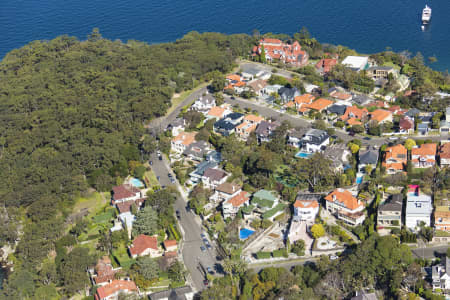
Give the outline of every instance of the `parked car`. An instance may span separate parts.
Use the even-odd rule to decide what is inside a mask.
[[[179,220],[180,218],[180,211],[178,210],[176,210],[176,215]]]
[[[398,137],[392,136],[388,138],[390,139],[389,140],[395,141],[398,140]]]
[[[204,285],[207,286],[209,285],[209,282],[206,278],[203,282]]]
[[[369,137],[365,137],[362,139],[367,140],[371,140],[371,138]]]
[[[209,243],[205,243],[208,250],[211,250],[212,248],[211,244],[208,242]]]
[[[202,238],[202,239],[206,239],[206,235],[203,231],[200,235]]]
[[[160,176],[157,176],[157,180],[160,181]]]
[[[334,255],[330,255],[329,259],[330,257],[330,260],[335,260],[339,258],[338,256]]]
[[[152,165],[154,163],[151,161],[149,161],[149,164]]]
[[[159,160],[162,161],[162,156],[159,156]]]
[[[200,246],[201,251],[204,252],[206,251],[206,248],[204,246]]]
[[[235,100],[235,97],[233,96],[230,97],[231,100]]]
[[[172,184],[175,183],[175,179],[172,177],[168,178],[170,179],[170,181]]]
[[[216,274],[215,273],[211,267],[207,267],[207,272],[212,275]]]

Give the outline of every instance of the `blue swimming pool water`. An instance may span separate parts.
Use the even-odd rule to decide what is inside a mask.
[[[144,185],[140,180],[136,178],[132,178],[130,182],[134,187],[140,188],[144,186]]]
[[[252,235],[255,231],[245,228],[241,228],[239,234],[239,238],[243,240],[247,239],[248,237]]]
[[[312,153],[308,153],[301,151],[297,153],[296,152],[295,157],[304,158],[308,158],[312,155],[314,154]]]
[[[361,184],[363,180],[363,176],[360,176],[356,178],[356,182],[357,184]]]

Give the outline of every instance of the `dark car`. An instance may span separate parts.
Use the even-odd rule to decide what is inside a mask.
[[[157,180],[160,181],[160,176],[157,176]]]
[[[204,252],[206,251],[206,248],[204,246],[200,246],[201,251]]]
[[[159,156],[159,160],[162,161],[162,156]]]
[[[349,135],[351,136],[355,136],[355,132],[350,132]]]
[[[371,138],[369,137],[364,137],[364,140],[371,140]]]
[[[203,282],[204,285],[207,286],[209,285],[209,282],[206,278]]]
[[[207,267],[207,272],[212,275],[216,274],[215,273],[211,267]]]
[[[185,208],[186,212],[190,212],[190,208],[188,204]]]
[[[176,215],[179,220],[180,218],[180,211],[178,210],[176,210]]]
[[[170,179],[171,183],[175,183],[175,179],[172,177],[170,177]]]
[[[149,161],[149,164],[152,165],[154,163],[151,161]]]
[[[208,242],[209,243],[205,243],[208,250],[211,250],[212,248],[211,244]]]
[[[235,97],[233,96],[230,97],[231,100],[235,100]]]

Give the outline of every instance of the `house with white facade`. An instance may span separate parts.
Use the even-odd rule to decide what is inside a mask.
[[[382,227],[386,226],[389,227],[394,227],[401,228],[402,224],[402,218],[403,198],[403,194],[396,194],[391,196],[388,200],[378,206],[377,219],[377,226]]]
[[[442,291],[450,290],[450,258],[446,256],[445,256],[443,260],[441,263],[432,267],[432,281],[433,291],[437,289],[441,290]]]
[[[293,221],[304,221],[310,223],[314,223],[317,215],[319,211],[319,203],[321,196],[320,194],[299,193],[296,198],[296,200],[294,204],[294,208]]]
[[[250,195],[248,192],[244,191],[240,191],[239,193],[228,200],[222,203],[222,210],[224,219],[230,218],[234,218],[238,212],[241,207],[247,206],[249,205]]]
[[[449,134],[450,132],[450,106],[446,108],[446,110],[445,119],[440,122],[440,133]]]
[[[310,153],[321,152],[325,150],[326,146],[328,146],[330,142],[329,136],[327,132],[323,130],[315,129],[309,129],[306,133],[301,140],[301,149],[305,151]]]
[[[201,96],[194,102],[190,109],[196,111],[203,112],[201,113],[206,114],[212,107],[216,106],[216,102],[214,96],[213,96],[210,94],[206,94]]]
[[[241,192],[241,186],[238,185],[233,183],[225,182],[217,186],[217,187],[214,192],[209,199],[210,199],[210,201],[216,204],[221,203],[227,201],[235,196]]]
[[[202,179],[203,175],[206,170],[211,168],[214,169],[218,167],[218,162],[205,160],[198,164],[195,170],[189,174],[189,179],[188,183],[194,185],[196,185],[202,181]]]
[[[128,280],[119,280],[115,279],[105,285],[99,287],[96,290],[94,297],[95,300],[114,300],[118,299],[119,295],[125,295],[134,294],[139,295],[140,292],[134,281]]]
[[[124,184],[122,185],[113,187],[112,190],[112,205],[115,205],[119,203],[122,203],[130,201],[135,201],[143,197],[142,196],[140,189],[139,189],[135,187],[130,184]]]
[[[428,168],[434,166],[436,162],[437,146],[437,144],[431,143],[429,144],[423,144],[420,146],[414,146],[411,150],[411,161],[415,168]]]
[[[408,229],[415,231],[419,227],[422,222],[427,226],[430,226],[431,220],[432,210],[433,212],[432,198],[428,195],[420,193],[419,186],[415,185],[410,185],[409,190],[407,195],[407,199],[405,217],[405,224]]]
[[[359,162],[358,169],[360,173],[366,173],[366,170],[367,166],[371,166],[371,170],[375,170],[378,161],[379,155],[379,151],[374,149],[374,150],[361,151],[359,155]]]
[[[167,130],[171,130],[172,136],[176,136],[178,135],[185,130],[186,122],[184,118],[176,118],[175,120],[171,122],[167,128]]]
[[[333,214],[339,219],[345,222],[350,225],[357,225],[362,224],[366,217],[363,211],[365,209],[365,205],[359,200],[352,195],[350,191],[339,188],[331,193],[325,197],[326,203],[326,208],[329,212]]]
[[[450,141],[441,141],[442,144],[439,149],[439,156],[440,166],[443,167],[450,167]]]
[[[228,177],[228,174],[224,171],[220,169],[216,169],[210,168],[205,170],[202,177],[202,181],[204,188],[210,189],[213,190],[217,188],[220,185],[225,182]]]
[[[195,132],[181,132],[171,140],[171,150],[179,154],[181,154],[185,151],[188,146],[195,142],[195,137],[197,133]]]
[[[347,56],[342,62],[341,64],[357,72],[362,71],[360,70],[365,70],[369,67],[368,60],[370,58],[366,57],[356,56]]]

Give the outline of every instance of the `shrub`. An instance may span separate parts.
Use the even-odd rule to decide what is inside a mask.
[[[272,256],[275,258],[278,258],[284,256],[284,252],[286,252],[286,250],[284,249],[278,249],[280,250],[275,250],[272,252]]]
[[[256,253],[256,258],[259,259],[267,259],[271,257],[271,252],[265,252],[261,251]]]

